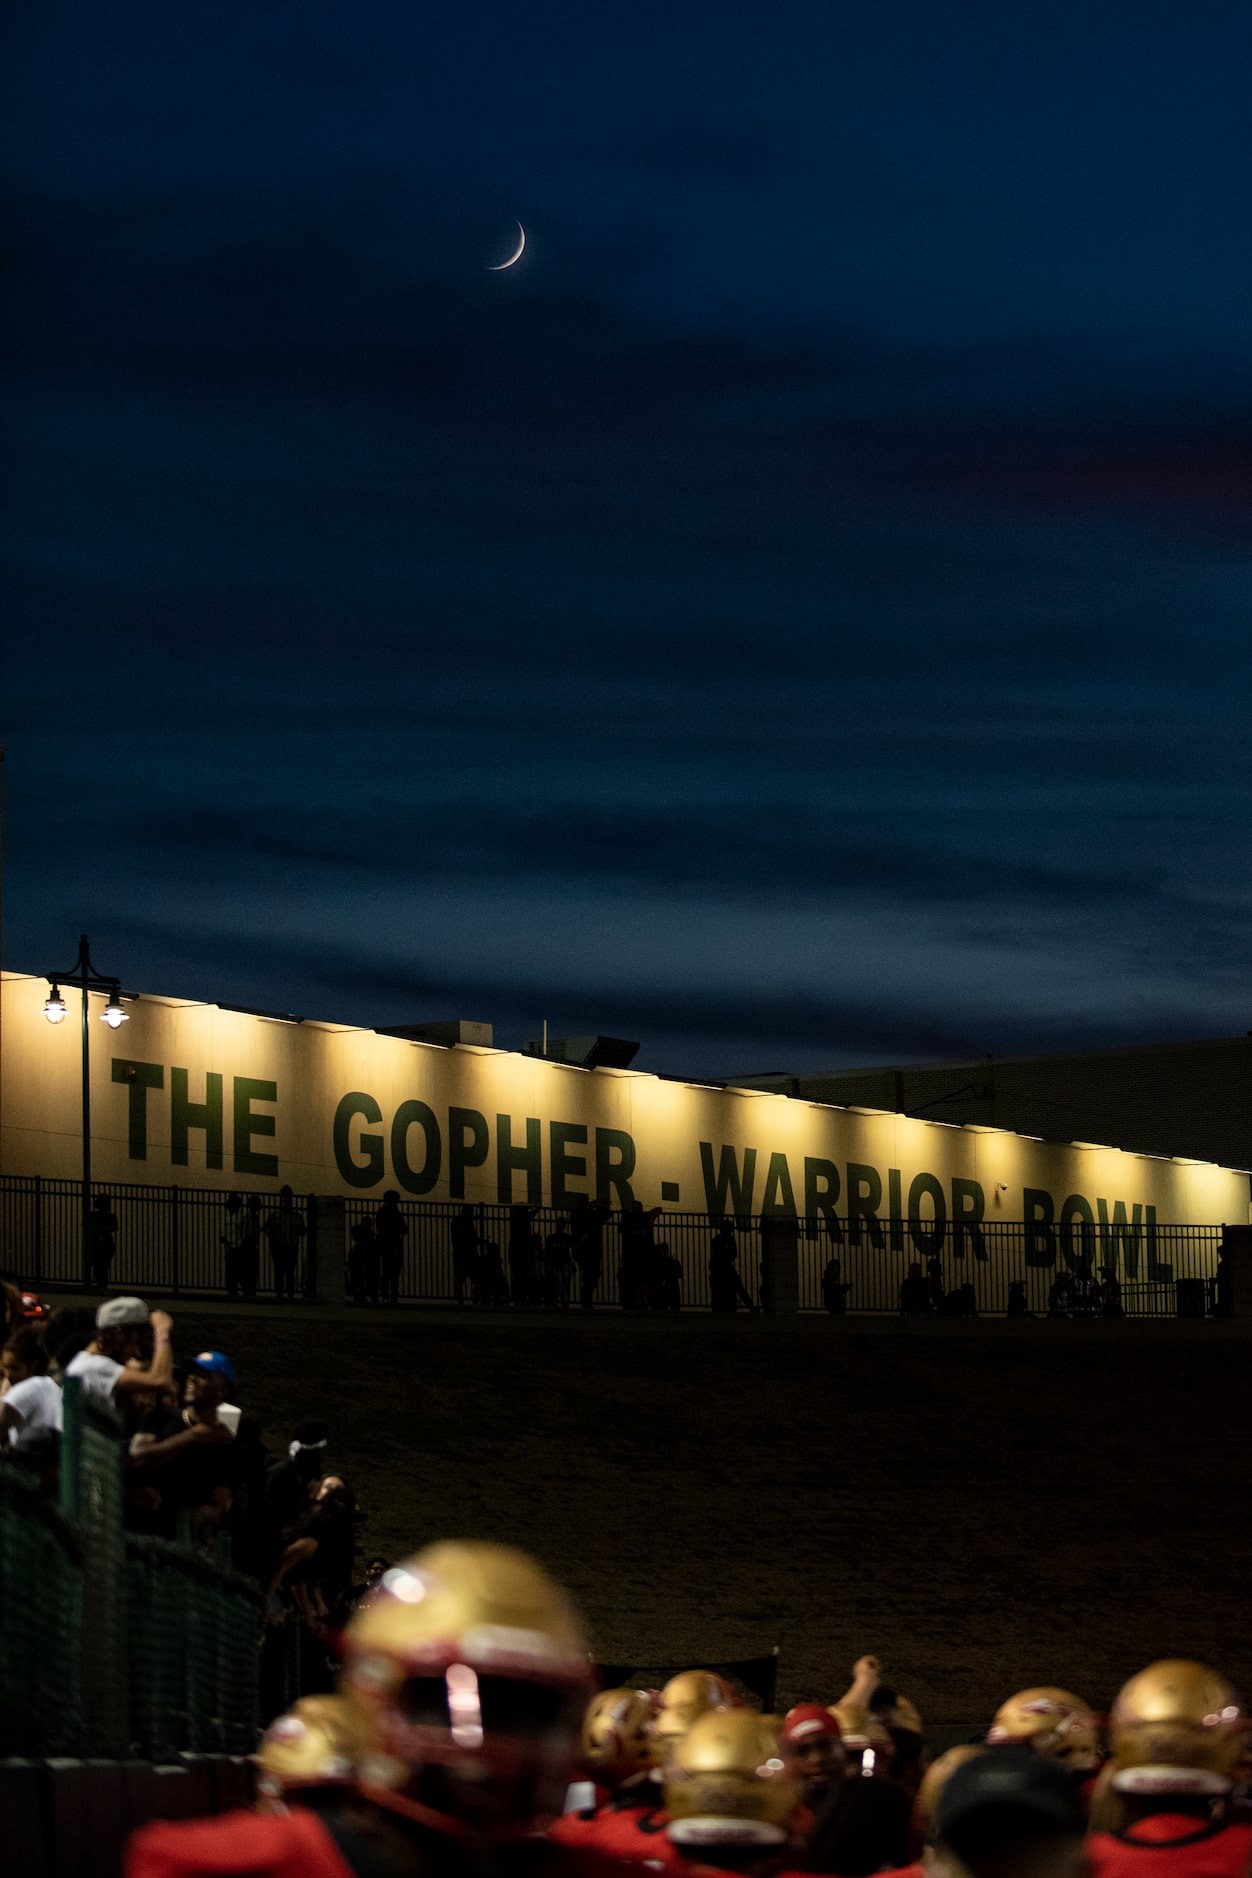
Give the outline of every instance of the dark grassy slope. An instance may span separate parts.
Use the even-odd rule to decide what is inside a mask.
[[[782,1646],[782,1697],[834,1699],[854,1656],[871,1648],[932,1721],[983,1719],[1006,1693],[1031,1682],[1061,1681],[1098,1703],[1155,1654],[1196,1653],[1252,1684],[1246,1570],[1252,1519],[1243,1482],[1250,1344],[1216,1326],[1142,1328],[1125,1324],[924,1326],[707,1320],[562,1322],[281,1312],[270,1306],[248,1315],[179,1310],[175,1336],[183,1353],[208,1343],[230,1350],[242,1373],[240,1400],[260,1413],[275,1447],[297,1419],[324,1408],[335,1425],[334,1455],[370,1511],[362,1542],[397,1558],[433,1536],[468,1535],[509,1539],[537,1553],[577,1595],[604,1658],[671,1661]]]

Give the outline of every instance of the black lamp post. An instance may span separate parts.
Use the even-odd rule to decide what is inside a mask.
[[[44,1015],[51,1024],[60,1024],[68,1012],[60,990],[61,982],[80,986],[82,996],[81,1030],[82,1040],[82,1185],[81,1208],[83,1275],[85,1284],[90,1284],[91,1274],[89,1261],[91,1190],[91,1139],[89,1031],[88,992],[94,989],[110,993],[101,1019],[114,1029],[129,1018],[121,1005],[120,979],[96,972],[90,959],[88,938],[85,934],[80,937],[77,962],[70,970],[47,975],[52,989],[44,1007]]]

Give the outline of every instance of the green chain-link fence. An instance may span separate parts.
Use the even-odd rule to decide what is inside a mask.
[[[259,1586],[189,1546],[124,1534],[122,1519],[122,1428],[112,1410],[85,1399],[79,1381],[70,1378],[64,1387],[59,1507],[42,1496],[34,1477],[0,1459],[0,1754],[163,1758],[175,1753],[248,1754],[257,1738],[261,1595]]]

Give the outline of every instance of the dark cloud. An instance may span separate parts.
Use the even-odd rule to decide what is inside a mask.
[[[1047,1019],[1010,1008],[994,1012],[938,1014],[933,1008],[870,995],[820,996],[809,990],[682,992],[601,983],[585,971],[561,989],[518,973],[460,975],[414,963],[381,965],[366,952],[276,943],[246,933],[217,939],[213,972],[206,973],[200,936],[192,930],[155,922],[119,922],[117,935],[180,968],[184,995],[226,1000],[222,980],[271,986],[275,994],[270,1007],[309,1017],[382,1026],[455,1014],[494,1022],[497,1042],[516,1048],[539,1032],[538,1014],[547,1014],[551,1034],[596,1032],[645,1040],[649,1045],[637,1066],[666,1073],[695,1073],[671,1041],[678,1040],[704,1063],[715,1056],[725,1073],[772,1067],[761,1054],[776,1049],[802,1052],[808,1061],[956,1057],[1047,1048],[1064,1039],[1077,1047],[1135,1041],[1150,1035],[1186,1035],[1190,1012],[1158,1007],[1135,1021],[1096,1020],[1076,1009]],[[287,992],[294,984],[325,1001],[323,1008],[305,1008]]]

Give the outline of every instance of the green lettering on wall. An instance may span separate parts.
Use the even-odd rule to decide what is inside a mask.
[[[882,1197],[882,1181],[875,1167],[867,1164],[849,1163],[846,1170],[847,1204],[850,1244],[860,1247],[864,1228],[871,1245],[885,1250],[885,1239],[878,1213]]]
[[[889,1243],[892,1250],[901,1252],[905,1246],[902,1194],[902,1174],[899,1168],[888,1168],[888,1217]]]
[[[382,1179],[384,1171],[383,1139],[381,1135],[361,1134],[358,1145],[362,1159],[354,1159],[351,1138],[352,1123],[358,1117],[372,1125],[382,1121],[382,1112],[375,1098],[366,1092],[354,1091],[343,1096],[335,1111],[332,1130],[334,1158],[341,1178],[352,1187],[365,1188],[375,1185]]]
[[[186,1068],[172,1067],[171,1072],[171,1163],[187,1166],[189,1158],[189,1132],[194,1129],[205,1133],[205,1163],[207,1168],[221,1169],[223,1165],[223,1078],[219,1072],[205,1072],[205,1102],[193,1103],[189,1098],[189,1073]]]
[[[489,1130],[485,1117],[477,1110],[460,1107],[450,1107],[448,1113],[448,1177],[450,1198],[465,1199],[465,1173],[469,1169],[481,1166],[486,1162],[489,1150]]]
[[[1168,1282],[1172,1281],[1174,1273],[1173,1263],[1163,1262],[1158,1257],[1158,1235],[1156,1209],[1155,1203],[1147,1203],[1145,1207],[1145,1220],[1147,1263],[1147,1275],[1150,1280]]]
[[[554,1208],[570,1208],[581,1198],[586,1197],[582,1189],[571,1189],[568,1184],[570,1179],[585,1180],[587,1169],[586,1155],[573,1155],[567,1152],[570,1145],[585,1145],[589,1139],[586,1125],[555,1121],[550,1123],[550,1169],[551,1203]]]
[[[757,1152],[754,1147],[744,1150],[742,1171],[739,1166],[736,1150],[732,1146],[722,1145],[718,1165],[714,1170],[712,1144],[703,1141],[699,1144],[707,1211],[712,1217],[745,1216],[753,1212],[753,1197]]]
[[[1097,1199],[1100,1224],[1100,1239],[1105,1264],[1116,1271],[1119,1247],[1124,1258],[1126,1275],[1131,1279],[1138,1278],[1143,1220],[1142,1204],[1134,1203],[1129,1221],[1125,1202],[1118,1200],[1113,1203],[1111,1221],[1107,1199]]]
[[[279,1163],[276,1155],[254,1151],[251,1144],[254,1137],[273,1137],[276,1132],[276,1118],[272,1115],[253,1113],[252,1102],[277,1103],[277,1083],[271,1080],[235,1077],[233,1081],[233,1127],[234,1143],[233,1166],[236,1173],[273,1177],[278,1175]]]
[[[946,1195],[942,1184],[937,1177],[928,1172],[919,1172],[911,1182],[908,1197],[908,1230],[914,1248],[924,1256],[941,1253],[946,1239],[947,1212]],[[931,1200],[933,1212],[929,1219],[922,1214],[922,1200],[927,1197]]]
[[[975,1258],[986,1262],[988,1255],[982,1224],[985,1212],[985,1192],[976,1179],[954,1176],[951,1183],[953,1235],[953,1257],[964,1259],[967,1240]]]
[[[631,1134],[621,1130],[596,1127],[594,1148],[596,1200],[601,1204],[614,1205],[612,1195],[616,1194],[616,1204],[623,1208],[632,1204],[634,1197],[630,1182],[636,1163],[636,1148]]]
[[[128,1087],[128,1155],[131,1160],[145,1161],[147,1157],[147,1092],[151,1089],[161,1089],[164,1085],[164,1068],[159,1064],[114,1058],[111,1067],[111,1081]]]
[[[525,1145],[514,1147],[511,1138],[512,1118],[506,1114],[497,1114],[497,1196],[499,1203],[507,1205],[513,1203],[513,1176],[516,1171],[524,1172],[526,1180],[526,1203],[536,1206],[542,1202],[542,1173],[541,1124],[538,1118],[527,1118],[525,1122]]]
[[[781,1152],[775,1152],[770,1155],[760,1213],[766,1217],[796,1216],[796,1209],[792,1182],[786,1155]]]
[[[1026,1188],[1023,1192],[1023,1218],[1025,1225],[1025,1264],[1036,1267],[1051,1267],[1056,1263],[1057,1244],[1054,1226],[1054,1204],[1051,1194],[1046,1190]]]
[[[416,1195],[429,1193],[437,1184],[441,1170],[442,1144],[438,1122],[431,1108],[422,1100],[410,1099],[400,1104],[393,1119],[391,1134],[391,1159],[396,1181],[406,1192]],[[409,1157],[409,1134],[415,1125],[422,1128],[424,1139],[421,1169],[414,1169]]]
[[[820,1215],[825,1224],[828,1235],[832,1241],[843,1243],[843,1232],[837,1217],[837,1205],[841,1189],[838,1168],[834,1162],[823,1158],[806,1157],[804,1164],[805,1192],[805,1215],[811,1219]]]
[[[1058,1242],[1061,1255],[1068,1268],[1075,1271],[1082,1269],[1089,1275],[1093,1272],[1096,1241],[1093,1210],[1090,1203],[1082,1194],[1075,1193],[1067,1196],[1061,1206],[1058,1231]]]

